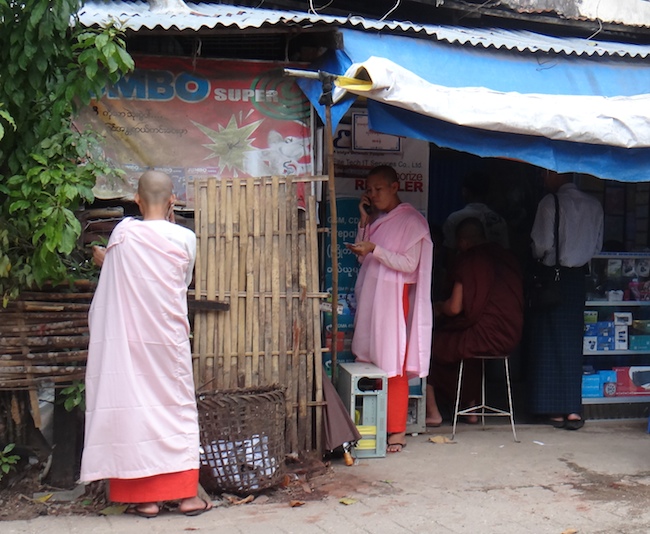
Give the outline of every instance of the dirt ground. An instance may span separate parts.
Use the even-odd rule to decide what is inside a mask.
[[[121,509],[106,500],[106,482],[97,482],[87,485],[83,494],[71,500],[60,501],[69,490],[52,487],[39,481],[39,467],[31,466],[19,472],[12,472],[4,478],[0,487],[0,521],[26,520],[41,516],[56,516],[89,515],[121,513]],[[299,506],[305,502],[323,499],[332,492],[344,490],[345,486],[356,485],[354,480],[341,481],[340,477],[336,477],[328,461],[322,462],[311,458],[286,463],[286,473],[278,487],[250,495],[238,495],[209,493],[213,500],[222,502],[223,506],[234,506],[244,503],[286,502],[292,506]],[[172,508],[176,505],[172,503],[165,506]]]

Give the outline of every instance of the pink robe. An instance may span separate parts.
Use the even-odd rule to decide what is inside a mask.
[[[81,482],[112,478],[132,479],[199,468],[199,439],[198,418],[193,380],[187,309],[185,276],[190,264],[189,254],[141,221],[126,219],[115,228],[110,239],[99,282],[89,313],[90,340],[86,376],[86,415],[85,438],[81,469]]]
[[[415,208],[403,202],[368,226],[363,240],[372,242],[380,248],[363,258],[355,289],[357,305],[352,349],[357,361],[372,363],[386,372],[389,377],[402,375],[404,368],[410,377],[426,377],[429,371],[433,318],[431,299],[431,285],[433,254],[433,246],[427,221]],[[408,325],[404,315],[403,299],[405,283],[415,284],[409,294],[410,310]],[[388,253],[393,253],[393,258],[401,261],[407,271],[396,270],[383,263]],[[419,255],[414,265],[405,266],[410,263],[404,260],[408,251],[419,244]]]

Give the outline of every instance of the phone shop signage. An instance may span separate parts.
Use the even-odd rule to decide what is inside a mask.
[[[386,136],[399,139],[399,144],[383,144],[392,148],[399,146],[399,150],[380,150],[374,151],[358,150],[354,134],[362,124],[367,129],[367,113],[354,111],[352,124],[340,124],[333,137],[337,198],[351,197],[359,199],[366,190],[366,176],[371,169],[379,165],[390,165],[395,168],[399,181],[399,195],[401,200],[411,204],[422,213],[426,215],[428,203],[429,158],[429,145],[427,141],[417,139]]]
[[[355,241],[359,219],[358,206],[359,198],[337,198],[337,204],[338,297],[334,300],[330,297],[329,301],[336,300],[338,313],[338,328],[337,339],[338,361],[354,361],[354,357],[351,351],[351,344],[354,327],[354,317],[356,310],[356,303],[354,289],[360,265],[357,256],[350,251],[343,243]],[[324,275],[325,291],[331,294],[332,290],[332,259],[333,251],[330,239],[326,238],[325,264],[326,266]],[[323,316],[323,325],[325,330],[326,346],[331,348],[332,340],[332,313],[326,312]],[[323,352],[323,363],[327,372],[331,376],[331,352]],[[331,228],[331,216],[328,203],[326,209],[326,226]]]
[[[372,131],[369,127],[369,122],[367,113],[352,113],[352,150],[357,152],[361,151],[372,152],[401,152],[401,137]]]
[[[136,56],[136,70],[123,78],[83,110],[76,122],[77,127],[82,130],[89,128],[101,135],[103,154],[113,166],[124,171],[125,181],[99,180],[95,190],[99,198],[131,196],[140,173],[149,168],[164,170],[172,176],[177,196],[191,204],[193,197],[193,178],[198,177],[217,176],[230,178],[255,176],[312,174],[312,160],[310,143],[310,105],[293,80],[278,74],[277,64],[268,62],[199,59],[194,62],[186,58]]]

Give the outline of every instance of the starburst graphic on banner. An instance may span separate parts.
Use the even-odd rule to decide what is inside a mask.
[[[205,158],[206,160],[215,158],[219,158],[219,172],[223,172],[224,168],[239,171],[244,171],[244,161],[245,153],[256,149],[251,143],[256,139],[250,137],[264,120],[260,120],[243,126],[238,126],[236,118],[233,114],[226,126],[219,125],[218,130],[214,130],[197,122],[191,121],[213,142],[211,143],[202,145],[213,152]]]

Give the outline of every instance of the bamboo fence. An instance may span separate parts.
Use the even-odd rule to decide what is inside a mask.
[[[319,292],[319,285],[316,201],[310,184],[324,180],[328,177],[275,177],[236,179],[207,179],[195,182],[195,229],[197,236],[197,254],[194,297],[198,300],[216,301],[229,303],[229,311],[197,311],[194,317],[193,350],[194,374],[197,388],[209,391],[260,386],[279,385],[285,387],[287,403],[286,450],[292,452],[315,450],[320,452],[322,447],[322,361],[320,303],[326,295]],[[304,190],[304,210],[299,208],[298,192]]]

